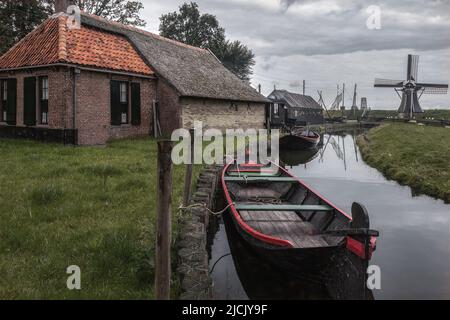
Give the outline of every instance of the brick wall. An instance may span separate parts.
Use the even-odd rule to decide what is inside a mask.
[[[189,128],[193,127],[194,120],[198,121],[202,121],[205,129],[210,128],[225,129],[244,128],[242,129],[253,128],[257,129],[265,127],[265,103],[259,103],[234,102],[223,100],[217,100],[194,98],[181,98],[182,122],[183,128]]]
[[[53,67],[54,68],[38,69],[34,69],[10,72],[0,72],[0,78],[13,78],[17,79],[17,94],[16,117],[16,126],[24,126],[24,79],[27,77],[33,77],[48,76],[49,82],[49,98],[48,102],[49,108],[48,121],[48,125],[41,125],[40,122],[39,108],[37,108],[36,116],[37,118],[37,126],[51,128],[66,128],[65,121],[65,111],[67,108],[69,103],[68,99],[61,99],[61,97],[70,85],[70,69]],[[38,88],[36,89],[37,101],[39,101],[39,93]]]
[[[147,136],[151,133],[153,117],[152,110],[152,103],[156,96],[156,82],[153,80],[127,76],[117,76],[104,73],[94,72],[82,70],[77,77],[77,114],[78,142],[81,145],[100,145],[104,144],[110,140],[129,137]],[[111,126],[110,85],[111,80],[141,83],[141,124],[136,126],[130,123],[119,126]],[[129,121],[131,117],[131,110],[129,107]]]
[[[77,88],[76,95],[77,101],[76,124],[78,131],[78,145],[101,145],[112,139],[141,136],[147,136],[153,132],[153,118],[152,107],[153,101],[156,97],[156,80],[127,76],[115,76],[111,74],[81,70],[81,72],[77,77]],[[0,73],[0,78],[17,78],[17,87],[16,126],[24,126],[24,119],[23,86],[25,77],[49,76],[48,125],[39,125],[39,115],[37,111],[37,126],[52,129],[73,129],[73,69],[62,67],[53,67],[42,69],[34,69],[5,73]],[[111,126],[110,113],[110,79],[141,83],[141,125],[126,124],[121,126]]]

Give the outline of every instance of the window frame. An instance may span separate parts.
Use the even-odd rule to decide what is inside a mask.
[[[49,98],[49,80],[48,76],[39,76],[38,79],[37,83],[39,87],[39,91],[38,89],[39,94],[38,105],[39,123],[42,125],[48,125],[49,121],[48,122],[49,118],[48,116],[49,112],[48,104]],[[46,87],[43,86],[46,84]]]
[[[273,103],[273,112],[274,116],[278,117],[279,115],[279,107],[280,107],[279,103]]]

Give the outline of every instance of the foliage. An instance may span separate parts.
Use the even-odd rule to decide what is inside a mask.
[[[211,50],[226,67],[241,79],[248,81],[255,63],[254,54],[247,46],[238,41],[232,41],[226,40],[225,31],[220,25],[216,17],[210,14],[201,14],[197,3],[192,2],[190,3],[185,3],[179,7],[179,11],[165,14],[160,17],[160,28],[159,26],[160,35],[175,40],[191,45]]]
[[[31,31],[51,14],[52,8],[48,5],[47,1],[39,0],[20,0],[16,1],[4,0],[0,0],[0,55],[4,53],[17,42]]]

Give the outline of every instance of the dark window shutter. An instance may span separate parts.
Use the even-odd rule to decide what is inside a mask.
[[[110,88],[111,94],[111,124],[114,125],[121,125],[121,113],[120,92],[120,82],[116,81],[111,81],[111,90]]]
[[[8,79],[7,82],[7,123],[11,125],[16,125],[16,116],[17,94],[17,80],[15,79]]]
[[[28,126],[32,126],[36,125],[36,77],[28,77],[24,79],[24,124]]]
[[[141,104],[140,87],[140,83],[132,83],[131,86],[131,123],[134,125],[140,125],[141,123]]]

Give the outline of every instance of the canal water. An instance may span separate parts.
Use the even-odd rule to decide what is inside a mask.
[[[368,209],[371,221],[371,228],[380,231],[376,249],[370,264],[379,266],[381,273],[381,289],[371,291],[375,299],[450,299],[450,205],[427,196],[413,194],[410,188],[388,180],[379,172],[365,164],[355,143],[356,135],[362,132],[352,132],[339,134],[324,135],[322,147],[315,151],[298,152],[281,155],[289,170],[344,211],[349,212],[353,201],[361,202]],[[239,236],[225,213],[223,219],[218,220],[216,227],[210,236],[210,270],[214,285],[214,291],[216,299],[333,299],[323,286],[300,279],[293,279],[271,265],[267,264],[252,253]]]

